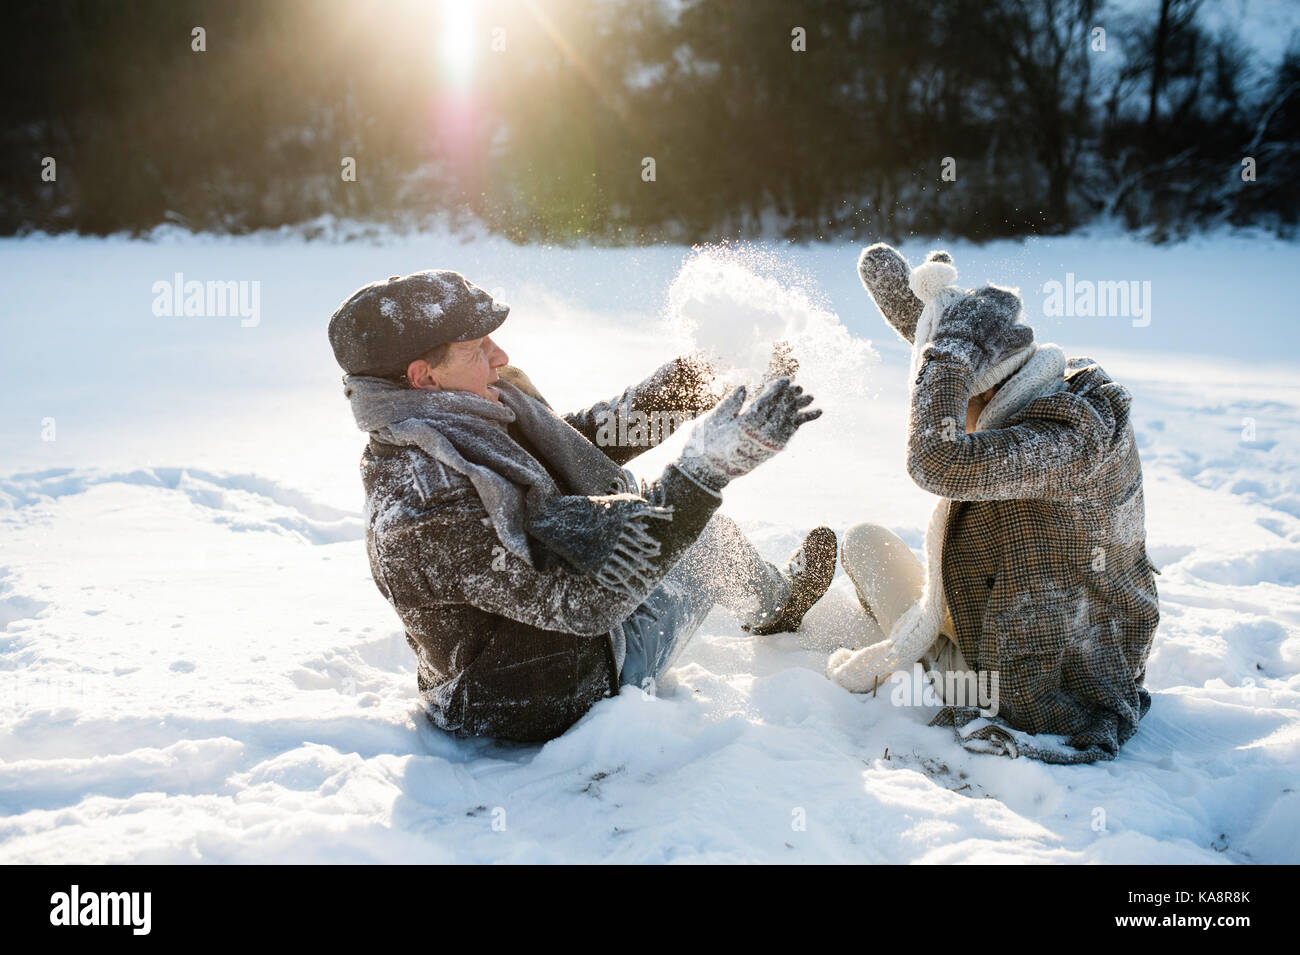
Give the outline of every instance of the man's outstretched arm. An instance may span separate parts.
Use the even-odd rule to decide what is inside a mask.
[[[682,356],[664,364],[643,381],[626,389],[614,398],[565,415],[564,419],[616,463],[623,464],[666,439],[686,421],[716,406],[720,397],[713,392],[714,372],[707,362],[696,356]]]
[[[617,584],[558,568],[539,570],[507,551],[500,543],[473,489],[465,489],[461,508],[439,509],[423,519],[397,527],[383,543],[376,563],[386,581],[418,580],[417,593],[392,595],[397,602],[417,606],[433,595],[452,602],[460,602],[543,629],[586,634],[606,632],[631,613],[694,542],[720,503],[723,488],[781,450],[799,427],[821,414],[806,407],[813,399],[784,379],[773,383],[742,413],[746,390],[738,389],[712,414],[699,422],[683,454],[646,488],[646,502],[655,512],[639,523],[646,539],[636,562]],[[416,574],[384,573],[385,567],[406,561],[419,568]]]

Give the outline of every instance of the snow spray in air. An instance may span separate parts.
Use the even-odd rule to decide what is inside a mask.
[[[684,263],[669,288],[666,323],[682,350],[699,350],[709,357],[729,384],[756,383],[768,365],[774,341],[787,340],[800,364],[795,380],[817,398],[817,405],[830,414],[844,401],[854,402],[870,397],[874,390],[871,369],[880,360],[869,340],[853,337],[830,308],[818,303],[810,292],[811,282],[769,250],[710,245],[696,249]]]

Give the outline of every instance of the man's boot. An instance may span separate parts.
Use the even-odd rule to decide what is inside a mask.
[[[834,532],[829,527],[819,526],[810,531],[781,572],[790,582],[789,596],[776,611],[757,624],[742,627],[758,636],[797,631],[805,614],[826,593],[834,576],[837,554],[837,541]]]

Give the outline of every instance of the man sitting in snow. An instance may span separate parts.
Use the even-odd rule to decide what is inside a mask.
[[[781,450],[799,427],[821,415],[788,377],[773,378],[748,407],[741,387],[718,403],[706,362],[677,358],[614,399],[561,417],[491,338],[509,309],[453,271],[428,271],[369,284],[350,296],[331,317],[328,334],[358,426],[371,436],[360,465],[366,493],[367,547],[375,583],[397,612],[418,659],[418,684],[436,723],[449,731],[523,741],[546,740],[562,733],[600,699],[629,684],[651,690],[717,601],[734,610],[754,633],[791,631],[830,584],[836,557],[836,538],[826,527],[813,530],[783,571],[762,559],[733,522],[717,513],[723,488]],[[708,409],[680,457],[652,482],[638,484],[622,465],[648,447],[648,442],[609,442],[611,416],[692,416]]]
[[[1056,763],[1113,759],[1151,704],[1143,683],[1146,661],[1159,617],[1153,566],[1146,555],[1141,467],[1129,415],[1130,395],[1089,358],[1066,359],[1058,345],[1036,345],[1017,292],[991,285],[970,291],[955,286],[957,273],[947,252],[934,252],[913,271],[899,253],[881,242],[864,250],[859,261],[859,276],[889,324],[913,346],[908,471],[919,486],[941,497],[926,532],[924,568],[894,533],[876,524],[858,524],[845,534],[841,559],[865,609],[879,626],[881,640],[860,650],[839,650],[828,662],[831,677],[856,693],[869,691],[899,669],[921,660],[937,688],[971,686],[968,674],[997,672],[998,702],[981,713],[972,699],[950,700],[935,722],[954,726],[959,741],[969,749],[1028,755]]]

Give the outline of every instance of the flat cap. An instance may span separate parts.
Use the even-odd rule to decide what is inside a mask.
[[[329,321],[329,340],[338,364],[348,374],[391,377],[404,373],[408,363],[439,345],[481,338],[498,328],[508,315],[509,306],[494,300],[489,293],[467,281],[460,273],[449,270],[426,270],[371,283],[355,291],[336,311]]]

